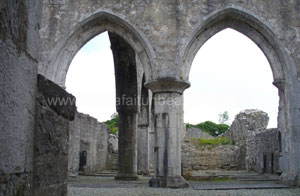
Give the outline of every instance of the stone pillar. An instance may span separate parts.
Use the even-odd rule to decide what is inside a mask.
[[[71,176],[78,176],[79,167],[80,161],[80,132],[81,130],[79,126],[81,125],[78,122],[78,112],[76,112],[74,121],[70,122],[69,140],[68,159],[68,175]]]
[[[285,80],[275,80],[272,84],[278,88],[278,94],[280,98],[279,100],[278,115],[277,120],[278,124],[277,127],[279,131],[278,133],[279,151],[279,169],[281,173],[282,171],[286,169],[284,168],[286,164],[284,162],[282,150],[283,150],[283,144],[284,142],[282,137],[282,133],[285,132],[286,128],[285,129],[286,123],[285,124],[286,120],[285,119],[286,111],[285,94],[285,87],[286,83]]]
[[[277,82],[273,84],[279,88],[279,93],[283,95],[284,99],[284,109],[285,118],[281,119],[284,115],[279,115],[279,128],[281,128],[282,140],[282,157],[280,161],[282,171],[281,178],[282,181],[289,184],[300,186],[300,150],[299,152],[300,146],[300,106],[300,84],[299,80],[295,77],[291,77],[288,81]],[[285,122],[285,124],[281,123],[280,122]]]
[[[114,59],[115,74],[116,88],[116,108],[119,114],[119,123],[118,156],[118,173],[115,179],[120,180],[137,180],[137,150],[136,141],[138,109],[137,94],[138,91],[137,82],[136,55],[133,49],[123,38],[116,34],[109,32],[109,36],[111,43],[111,47]]]
[[[119,144],[118,151],[118,173],[115,179],[120,180],[136,180],[138,179],[137,174],[137,151],[136,140],[137,120],[138,114],[136,110],[120,110],[118,111],[119,115],[119,133],[118,146]]]
[[[150,99],[149,90],[144,87],[145,80],[144,76],[141,83],[140,104],[139,102],[140,108],[138,120],[137,143],[137,161],[138,159],[137,166],[138,174],[143,175],[148,175],[150,174],[149,169],[149,135],[150,107]]]
[[[138,128],[137,139],[138,137],[137,146],[137,170],[139,175],[149,175],[149,134],[148,125],[139,125]]]
[[[157,187],[167,187],[174,188],[187,187],[188,185],[185,179],[181,175],[181,130],[183,125],[182,118],[183,113],[182,102],[182,94],[184,90],[190,86],[187,82],[181,81],[166,79],[146,83],[146,87],[152,90],[154,98],[154,117],[155,145],[154,143],[155,173],[150,182],[150,186]]]
[[[154,121],[154,104],[153,97],[151,100],[151,108],[149,126],[149,171],[152,175],[153,174],[155,169],[154,156],[154,141],[155,139],[154,124],[155,126]]]

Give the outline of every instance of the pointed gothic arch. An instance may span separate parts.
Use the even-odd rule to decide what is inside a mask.
[[[105,11],[99,11],[92,14],[80,22],[67,34],[62,36],[61,40],[58,40],[47,61],[40,65],[39,72],[43,74],[48,78],[61,86],[65,87],[65,81],[67,72],[72,60],[78,51],[90,40],[103,32],[107,31],[118,35],[128,42],[128,43],[135,51],[145,71],[146,81],[151,80],[152,76],[152,70],[155,65],[154,61],[155,55],[151,46],[145,35],[127,21],[121,17]]]
[[[188,81],[192,63],[195,56],[205,42],[217,33],[227,28],[233,29],[243,34],[252,40],[262,51],[268,59],[273,75],[273,83],[278,89],[279,99],[278,122],[278,128],[282,135],[282,149],[290,149],[282,153],[281,168],[283,172],[282,179],[286,181],[292,181],[298,178],[297,177],[296,156],[292,155],[289,151],[293,151],[293,145],[298,145],[298,142],[292,143],[292,139],[294,135],[298,135],[293,130],[290,114],[291,107],[289,103],[290,101],[290,97],[293,97],[293,93],[288,86],[290,79],[289,72],[294,69],[291,59],[275,34],[270,27],[260,20],[258,16],[242,8],[234,6],[226,7],[211,13],[203,20],[196,27],[192,32],[185,45],[178,55],[179,62],[181,66],[180,75],[183,80]]]
[[[186,44],[184,48],[180,54],[180,60],[182,65],[181,72],[181,77],[188,81],[191,66],[194,58],[199,50],[205,42],[217,33],[227,28],[231,28],[243,34],[249,38],[260,48],[267,58],[271,67],[273,75],[275,86],[283,88],[283,83],[285,79],[285,75],[288,64],[287,56],[284,50],[279,43],[276,36],[273,32],[267,25],[260,21],[256,15],[245,10],[241,8],[233,7],[227,7],[220,10],[216,11],[211,14],[194,29]]]

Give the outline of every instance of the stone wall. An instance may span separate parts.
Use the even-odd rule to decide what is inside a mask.
[[[22,194],[29,195],[31,182],[33,153],[33,136],[35,120],[36,70],[39,62],[39,72],[63,86],[70,61],[81,46],[98,33],[108,30],[123,36],[125,40],[129,42],[141,59],[147,76],[146,82],[171,78],[184,82],[188,82],[188,75],[192,61],[198,50],[207,39],[224,28],[233,28],[250,37],[263,51],[269,59],[274,78],[274,84],[278,87],[280,98],[278,126],[282,135],[282,142],[283,146],[282,155],[283,180],[300,185],[299,164],[300,150],[300,131],[299,111],[300,89],[300,55],[299,46],[300,6],[299,1],[292,0],[256,1],[238,1],[234,0],[216,1],[149,1],[115,0],[109,1],[97,0],[63,1],[6,0],[0,3],[0,75],[1,100],[0,107],[0,127],[1,131],[0,140],[0,155],[5,158],[0,160],[1,180],[1,193],[8,195]],[[181,128],[182,124],[171,123],[176,129]],[[156,105],[155,111],[166,112],[162,108]],[[167,84],[165,92],[170,92],[171,86]],[[179,162],[175,159],[173,163],[178,168]],[[11,180],[7,180],[7,176],[12,176]]]
[[[278,136],[279,132],[278,129],[264,129],[266,130],[261,130],[254,132],[249,132],[246,142],[246,152],[247,150],[246,159],[246,167],[248,171],[254,171],[260,173],[275,173],[279,171],[279,154],[280,156],[279,147],[279,140]]]
[[[258,110],[245,110],[237,114],[230,128],[223,136],[231,138],[235,141],[236,145],[225,146],[221,145],[214,147],[206,147],[196,148],[189,140],[185,140],[182,147],[182,163],[184,172],[192,170],[215,170],[226,169],[231,170],[244,169],[261,173],[275,173],[279,171],[279,142],[278,129],[266,129],[268,122],[268,116],[265,112]],[[194,129],[192,133],[195,133]]]
[[[69,137],[70,121],[74,120],[76,110],[75,101],[75,97],[69,94],[62,88],[50,81],[45,79],[42,75],[38,75],[38,89],[36,115],[36,125],[34,137],[33,181],[33,196],[51,196],[56,195],[67,196],[67,182],[68,160],[68,141]],[[66,102],[62,102],[62,100],[70,100]]]
[[[191,138],[199,138],[212,139],[215,138],[197,128],[189,128],[183,131],[184,138],[184,142],[181,149],[182,153],[182,167],[184,173],[192,170],[236,170],[246,167],[248,171],[265,172],[271,173],[268,171],[261,171],[261,161],[262,154],[266,154],[269,161],[273,152],[273,172],[279,170],[279,150],[278,133],[277,129],[266,130],[267,122],[268,118],[266,113],[256,110],[247,110],[239,113],[236,117],[229,131],[225,135],[235,139],[236,145],[222,145],[215,147],[204,147],[198,148],[188,141]],[[104,169],[110,170],[114,170],[118,169],[118,137],[108,133],[107,127],[103,124],[98,123],[96,119],[84,114],[76,113],[75,121],[71,123],[69,158],[69,173],[77,176],[79,167],[79,153],[84,150],[88,152],[87,166],[85,168],[85,173],[90,174],[94,174]],[[95,145],[104,147],[96,151]]]
[[[109,170],[118,170],[118,138],[117,136],[113,134],[109,134],[108,143],[108,151],[107,156],[106,169]]]
[[[71,125],[70,139],[69,143],[71,144],[69,150],[69,174],[77,175],[79,168],[80,153],[86,150],[87,154],[86,164],[83,169],[83,173],[90,174],[94,174],[101,171],[105,169],[106,167],[108,148],[108,140],[109,130],[107,126],[103,123],[99,123],[96,119],[88,115],[77,112],[74,120]]]
[[[80,123],[77,122],[78,118],[78,112],[76,112],[74,121],[70,123],[69,141],[68,158],[68,175],[71,176],[76,176],[78,175],[80,160],[80,131],[81,131],[80,127]]]
[[[268,124],[269,119],[268,114],[264,112],[259,110],[249,109],[250,110],[245,110],[236,115],[234,120],[232,124],[229,129],[224,135],[233,139],[239,147],[240,149],[240,158],[239,156],[240,168],[238,169],[246,169],[246,164],[245,160],[246,154],[246,140],[248,133],[249,132],[253,132],[261,130],[265,130]]]
[[[28,196],[32,196],[33,149],[33,144],[35,120],[35,107],[36,85],[38,45],[40,40],[37,28],[40,16],[40,12],[41,8],[38,1],[30,0],[5,0],[0,2],[0,99],[0,187],[0,195],[7,195],[12,196],[17,195]]]
[[[209,38],[225,28],[232,28],[244,34],[254,41],[263,51],[270,63],[274,78],[274,83],[279,89],[280,103],[278,126],[283,136],[283,147],[284,145],[282,164],[284,172],[284,179],[291,182],[296,179],[300,185],[299,164],[300,152],[299,131],[300,123],[299,119],[300,113],[299,107],[300,93],[300,51],[299,46],[300,6],[299,1],[294,0],[252,1],[241,0],[203,1],[151,1],[113,0],[109,1],[97,0],[63,1],[43,0],[43,13],[39,30],[41,38],[41,42],[39,62],[39,72],[44,74],[50,79],[63,86],[69,65],[76,53],[85,43],[96,35],[105,31],[116,33],[126,40],[132,47],[142,62],[146,77],[146,82],[155,81],[161,81],[171,78],[175,81],[188,82],[189,75],[192,62],[199,49]],[[166,85],[167,92],[172,92],[172,86]]]
[[[182,56],[186,52],[185,50],[189,41],[197,42],[197,36],[202,27],[209,22],[214,23],[208,20],[211,16],[222,15],[222,11],[226,8],[236,9],[237,15],[241,18],[233,18],[232,21],[239,22],[248,16],[248,21],[242,21],[246,24],[259,28],[267,28],[264,26],[257,26],[266,24],[274,34],[274,41],[278,36],[282,45],[286,45],[287,49],[291,51],[293,56],[298,60],[297,54],[299,42],[291,42],[298,35],[297,29],[299,22],[298,9],[300,9],[297,1],[288,1],[276,0],[271,2],[259,1],[238,1],[234,0],[218,1],[137,1],[125,0],[121,2],[117,0],[108,1],[98,0],[91,0],[54,2],[50,0],[45,0],[44,5],[44,11],[40,33],[43,41],[41,51],[41,63],[40,72],[46,73],[52,79],[63,85],[64,77],[60,74],[66,74],[65,64],[61,69],[57,64],[53,63],[51,68],[47,63],[58,55],[60,51],[64,51],[64,44],[70,44],[68,38],[73,38],[71,32],[82,31],[74,40],[78,46],[71,45],[69,53],[66,60],[59,63],[66,64],[73,59],[70,56],[77,52],[77,47],[81,48],[81,44],[95,35],[95,31],[100,33],[105,30],[117,31],[121,30],[114,24],[126,26],[130,28],[129,34],[139,32],[134,41],[146,48],[142,48],[147,50],[147,55],[155,61],[155,70],[153,70],[153,79],[168,77],[175,77],[180,80],[179,69],[183,70],[184,81],[189,73],[189,68],[180,67],[188,65],[175,61],[183,61]],[[93,23],[100,26],[93,31],[88,32],[92,27],[85,28],[86,32],[81,28],[85,23],[97,18],[97,14],[102,11],[112,15],[112,18],[108,17],[108,23]],[[229,23],[224,22],[223,28],[231,27]],[[213,29],[209,29],[210,37],[214,34]],[[59,69],[58,74],[54,74],[55,68]],[[253,37],[255,36],[254,27],[251,32]],[[238,30],[242,31],[246,27],[241,26]],[[190,55],[192,56],[197,52],[192,50]],[[129,39],[130,35],[124,34],[123,36]],[[257,29],[265,33],[266,29]],[[188,64],[192,64],[191,59],[188,59]],[[259,44],[264,44],[254,39]],[[198,50],[197,45],[193,50]],[[60,44],[56,40],[61,40]],[[274,72],[279,72],[279,70],[274,70]],[[298,70],[300,69],[296,62]],[[117,20],[114,16],[118,16]],[[263,46],[262,49],[267,50]],[[221,20],[227,17],[218,19]]]
[[[229,146],[222,145],[214,147],[206,147],[196,148],[194,145],[187,141],[185,141],[182,146],[182,168],[184,173],[194,170],[237,170],[240,164],[238,158],[239,151],[239,147],[234,145],[227,145]]]

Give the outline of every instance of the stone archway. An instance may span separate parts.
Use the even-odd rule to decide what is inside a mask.
[[[183,78],[188,80],[189,73],[191,66],[193,60],[198,51],[207,40],[217,33],[227,28],[231,28],[238,31],[246,36],[252,40],[263,52],[266,56],[271,66],[273,77],[275,82],[282,82],[285,78],[285,74],[286,70],[284,70],[288,63],[286,59],[284,50],[279,45],[275,35],[272,31],[268,26],[264,24],[252,14],[246,12],[236,8],[229,7],[215,12],[209,15],[205,21],[198,25],[191,35],[186,45],[181,54],[182,65],[181,74]]]
[[[59,40],[49,56],[48,65],[45,65],[45,62],[40,63],[39,72],[44,74],[48,78],[64,88],[67,72],[73,58],[83,45],[97,35],[105,31],[108,31],[111,43],[111,47],[114,58],[116,81],[116,107],[119,114],[119,170],[116,179],[128,179],[132,180],[137,179],[137,160],[136,143],[138,108],[136,101],[138,97],[138,72],[143,72],[146,81],[152,79],[152,68],[154,65],[154,53],[148,41],[143,34],[134,28],[131,24],[120,17],[106,12],[97,12],[82,21],[70,32]],[[134,105],[127,105],[127,101],[131,101]],[[118,100],[120,101],[118,105]]]
[[[147,81],[152,79],[152,70],[155,65],[154,61],[155,55],[151,46],[145,35],[137,30],[133,25],[120,17],[110,13],[102,11],[93,14],[80,22],[67,34],[62,37],[57,43],[55,47],[51,52],[47,60],[39,64],[39,73],[44,75],[48,78],[61,86],[65,87],[65,78],[72,60],[81,47],[94,37],[103,32],[107,31],[118,35],[128,42],[128,43],[134,50],[141,62],[145,75]]]
[[[259,20],[255,15],[242,9],[235,7],[227,7],[214,12],[207,17],[205,21],[198,25],[191,35],[188,41],[180,55],[180,60],[182,64],[181,73],[181,77],[188,81],[191,65],[194,58],[198,51],[207,40],[217,33],[227,28],[231,28],[245,35],[253,41],[260,48],[267,58],[271,67],[274,80],[273,84],[278,88],[279,99],[278,122],[278,127],[284,138],[282,142],[283,148],[288,149],[292,148],[290,145],[292,132],[290,122],[287,115],[289,112],[289,99],[290,93],[286,81],[288,70],[291,67],[286,53],[279,43],[280,43],[270,28]],[[282,176],[283,180],[291,181],[291,179],[295,180],[297,177],[297,166],[293,164],[289,165],[289,160],[293,160],[298,159],[286,151],[286,153],[283,152],[281,168],[284,171]]]

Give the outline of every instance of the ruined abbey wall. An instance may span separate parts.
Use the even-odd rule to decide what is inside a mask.
[[[33,159],[33,195],[36,196],[44,195],[42,196],[63,195],[67,194],[67,189],[68,163],[69,136],[70,128],[70,124],[74,119],[76,110],[75,101],[75,97],[67,92],[59,86],[40,75],[38,75],[38,90],[36,100],[36,124],[34,132]],[[60,103],[61,99],[68,100],[72,100],[65,104]],[[59,100],[56,103],[55,100]]]
[[[42,41],[42,52],[39,69],[41,73],[45,73],[50,79],[55,80],[59,83],[64,82],[60,75],[66,71],[56,74],[54,69],[61,69],[58,67],[50,67],[52,59],[57,51],[67,43],[66,39],[72,35],[76,30],[81,30],[81,26],[94,17],[97,17],[97,13],[106,13],[109,15],[107,19],[108,23],[98,23],[99,27],[92,32],[85,32],[91,34],[89,38],[84,33],[77,38],[77,44],[85,44],[82,43],[105,30],[111,30],[111,26],[117,24],[132,26],[138,35],[136,42],[144,41],[142,50],[147,50],[147,54],[152,62],[150,66],[144,65],[152,68],[153,72],[149,74],[148,80],[159,78],[169,77],[186,80],[188,77],[189,66],[190,62],[183,64],[183,54],[188,46],[189,42],[197,41],[197,30],[206,25],[207,19],[216,14],[222,15],[220,11],[229,8],[236,9],[246,13],[251,17],[259,19],[259,22],[267,26],[281,43],[279,44],[285,47],[296,60],[299,52],[296,44],[297,40],[295,38],[299,33],[298,25],[299,15],[297,11],[299,4],[295,1],[285,1],[279,0],[270,2],[264,1],[238,1],[234,0],[218,1],[153,1],[149,0],[145,1],[105,1],[101,0],[95,1],[86,0],[74,1],[55,1],[45,0],[43,3],[43,18],[40,30]],[[294,68],[299,70],[298,63],[294,63]],[[115,21],[112,16],[117,16],[120,21]],[[122,34],[126,32],[118,32],[115,28],[116,33]],[[273,66],[274,72],[280,72],[275,68]],[[126,21],[129,24],[123,24],[122,20]],[[251,22],[251,18],[250,19],[244,23]],[[258,25],[253,28],[260,28]],[[77,50],[83,45],[79,45]],[[190,61],[193,59],[186,59]]]
[[[116,0],[110,1],[99,0],[61,1],[44,0],[43,4],[41,25],[39,31],[41,38],[41,44],[39,60],[39,72],[64,87],[65,78],[70,62],[76,53],[89,39],[106,30],[120,35],[132,46],[141,62],[138,66],[143,66],[146,78],[146,83],[151,81],[169,79],[179,81],[188,82],[189,71],[194,57],[199,49],[211,36],[225,28],[232,28],[244,34],[254,41],[264,52],[270,63],[274,79],[274,84],[278,89],[280,98],[278,119],[278,127],[282,132],[284,146],[282,164],[285,171],[284,177],[288,182],[295,178],[299,170],[298,162],[300,155],[296,149],[300,148],[299,139],[299,115],[300,86],[299,79],[300,74],[299,27],[299,11],[300,3],[295,0],[283,1],[285,0],[265,1],[256,0],[250,1],[245,0],[203,1],[183,1],[179,0],[157,1],[153,0],[141,1],[131,1],[127,0],[120,2]]]
[[[35,98],[37,86],[38,52],[39,35],[37,29],[38,19],[41,7],[32,0],[13,0],[11,1],[1,1],[0,8],[0,101],[0,158],[0,195],[14,195],[22,193],[24,195],[32,195],[33,150],[33,145],[35,121]]]
[[[0,160],[1,193],[5,195],[32,195],[34,133],[36,121],[37,72],[41,73],[59,85],[64,86],[65,78],[69,65],[75,54],[85,43],[96,35],[106,30],[119,37],[133,49],[140,62],[135,65],[143,67],[146,85],[153,93],[153,97],[167,101],[182,100],[183,91],[189,86],[188,78],[190,67],[194,57],[201,46],[213,35],[223,29],[229,27],[239,31],[249,37],[262,49],[270,63],[274,78],[274,84],[278,89],[280,98],[278,120],[278,128],[282,136],[282,150],[281,167],[283,172],[281,176],[283,180],[293,184],[300,184],[299,174],[300,142],[300,100],[300,53],[299,49],[300,41],[300,3],[296,0],[277,0],[271,1],[251,0],[230,0],[194,1],[172,0],[163,1],[153,0],[126,0],[122,1],[114,0],[110,1],[102,0],[45,0],[41,1],[25,0],[5,0],[0,5],[0,89],[0,125],[1,129],[0,142]],[[165,141],[169,141],[167,146],[154,132],[158,156],[163,157],[165,152],[169,162],[165,164],[162,160],[157,160],[159,164],[158,173],[152,184],[156,186],[179,187],[187,186],[180,176],[180,130],[183,126],[182,118],[183,114],[182,105],[160,105],[156,98],[153,111],[154,130],[169,134]],[[133,113],[131,119],[122,119],[129,122],[137,123],[137,114]],[[164,176],[163,171],[170,172],[166,181],[158,175]],[[132,49],[130,61],[134,62]],[[136,141],[127,134],[129,141]],[[133,168],[136,159],[131,159]],[[182,182],[179,185],[173,182]],[[133,150],[131,154],[136,155]]]
[[[80,155],[83,151],[87,152],[86,163],[83,167],[82,172],[86,174],[94,174],[103,170],[106,169],[108,148],[108,140],[109,132],[108,127],[104,124],[99,122],[94,118],[88,115],[76,112],[75,119],[71,124],[69,145],[73,145],[69,147],[69,174],[78,174],[80,162]]]
[[[280,143],[278,137],[279,133],[278,129],[266,129],[260,130],[254,132],[250,132],[247,137],[246,148],[247,153],[245,158],[246,162],[246,169],[249,171],[254,171],[260,173],[271,173],[275,174],[281,172],[279,167],[280,151]]]

